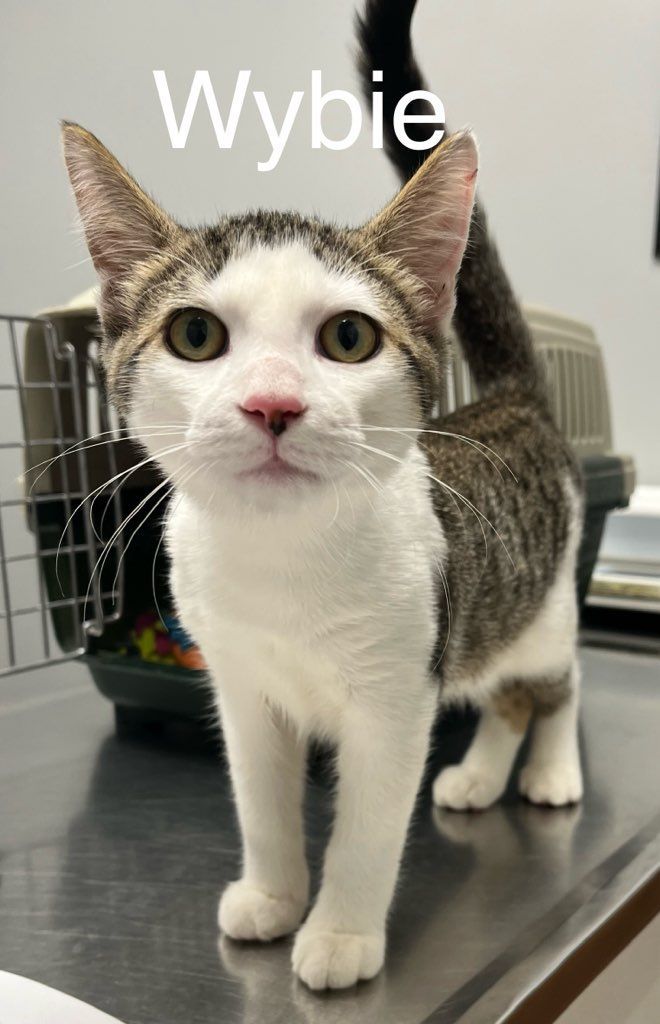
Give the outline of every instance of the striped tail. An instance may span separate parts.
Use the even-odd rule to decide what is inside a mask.
[[[482,395],[513,386],[542,394],[544,390],[544,378],[534,351],[531,335],[487,227],[484,211],[477,201],[474,210],[468,244],[457,282],[454,322],[469,368]],[[384,144],[388,157],[397,169],[403,182],[410,178],[430,152],[410,149],[401,142],[393,131],[393,116],[397,102],[406,93],[426,88],[412,49],[410,31],[416,0],[366,0],[364,15],[357,18],[358,66],[363,93],[371,106],[372,90],[377,89],[383,92]],[[408,122],[406,129],[410,138],[420,141],[428,137],[428,126]],[[423,98],[409,103],[407,114],[434,114],[430,106]],[[383,71],[383,81],[373,84],[372,70]]]

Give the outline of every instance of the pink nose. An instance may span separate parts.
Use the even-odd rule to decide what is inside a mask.
[[[254,424],[277,437],[281,435],[292,421],[298,418],[304,413],[305,409],[300,400],[293,396],[277,396],[273,397],[255,394],[249,398],[240,406],[244,413],[256,423]]]

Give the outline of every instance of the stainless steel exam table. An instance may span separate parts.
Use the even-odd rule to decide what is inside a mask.
[[[431,1024],[484,1024],[525,1019],[525,1007],[537,1006],[530,1018],[540,1022],[553,999],[551,983],[591,947],[611,924],[630,929],[630,908],[648,919],[657,908],[660,849],[660,658],[583,648],[584,702],[581,727],[587,794],[581,807],[555,811],[532,807],[509,794],[503,804],[483,813],[463,815],[432,810],[427,783],[420,798],[391,922],[388,967],[379,978],[352,991],[320,997],[307,992],[289,973],[289,941],[258,948],[218,940],[216,913],[219,891],[237,872],[238,848],[229,785],[216,755],[185,729],[137,741],[116,738],[111,708],[92,687],[84,664],[63,665],[1,681],[0,699],[0,969],[26,975],[89,1002],[128,1024]],[[308,805],[310,856],[317,868],[330,821],[329,776],[321,761],[312,765]],[[439,727],[430,777],[441,763],[458,759],[473,726],[469,719],[453,716]]]

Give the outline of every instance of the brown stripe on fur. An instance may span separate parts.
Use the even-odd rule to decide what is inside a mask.
[[[571,674],[567,673],[556,678],[542,677],[511,681],[503,685],[491,699],[492,706],[496,713],[509,722],[513,731],[519,733],[524,733],[533,712],[543,715],[554,713],[570,697],[572,690]]]
[[[512,731],[518,734],[523,734],[526,730],[533,711],[533,698],[531,692],[526,687],[513,685],[495,694],[491,701],[494,711],[509,724]]]

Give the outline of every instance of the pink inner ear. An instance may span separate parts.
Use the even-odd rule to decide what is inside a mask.
[[[465,177],[465,186],[463,192],[462,202],[463,210],[457,209],[456,214],[456,228],[454,232],[455,238],[454,244],[449,246],[444,263],[448,277],[455,277],[459,271],[467,241],[472,210],[476,177],[479,170],[475,169]],[[448,237],[451,238],[451,234],[448,230]]]
[[[63,131],[65,160],[85,231],[89,250],[99,276],[106,281],[122,277],[141,259],[153,254],[175,225],[140,188],[103,145],[86,131],[75,125],[65,125]]]
[[[429,319],[435,323],[444,321],[453,314],[455,280],[461,265],[469,231],[478,168],[465,172],[452,167],[450,159],[443,168],[443,161],[438,160],[435,165],[406,198],[409,215],[395,226],[395,233],[403,238],[408,250],[404,260],[425,285],[431,301],[428,312]],[[409,226],[406,232],[406,220]]]

